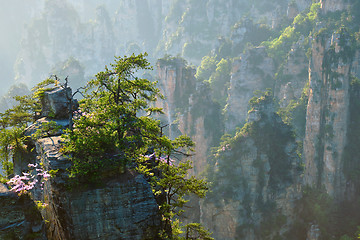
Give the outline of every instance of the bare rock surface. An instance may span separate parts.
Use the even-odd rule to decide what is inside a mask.
[[[40,240],[45,239],[44,223],[39,212],[36,207],[35,204],[29,197],[25,196],[19,198],[17,195],[9,191],[6,185],[0,183],[0,239],[4,240],[17,239],[29,239],[30,235],[34,237],[32,239]]]
[[[56,119],[64,119],[69,118],[69,101],[71,98],[72,92],[70,88],[60,88],[60,87],[54,89],[50,91],[45,92],[42,101],[42,116],[46,117],[50,117]]]

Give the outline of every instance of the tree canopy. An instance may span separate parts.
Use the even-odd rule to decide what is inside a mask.
[[[182,227],[178,218],[183,211],[182,207],[187,203],[186,196],[193,194],[203,198],[207,190],[206,181],[188,176],[188,170],[192,168],[192,162],[186,158],[192,156],[194,144],[189,137],[184,135],[172,140],[163,134],[164,126],[160,126],[160,121],[152,116],[163,111],[159,108],[153,107],[155,101],[159,98],[163,98],[158,89],[155,82],[139,77],[143,71],[152,69],[146,58],[147,54],[132,55],[127,57],[116,57],[114,63],[97,74],[94,79],[89,81],[85,88],[76,89],[75,93],[81,92],[84,98],[80,101],[78,109],[69,113],[69,128],[63,136],[64,141],[61,151],[72,161],[72,165],[69,169],[69,187],[79,184],[99,184],[102,179],[118,175],[128,171],[136,171],[145,176],[149,183],[157,200],[162,218],[162,231],[158,233],[160,239],[211,239],[210,234],[198,224],[194,223]],[[23,130],[30,124],[41,117],[42,108],[41,103],[45,92],[57,88],[68,88],[68,80],[62,85],[56,76],[40,83],[33,89],[31,94],[15,98],[19,104],[8,110],[0,116],[0,155],[6,171],[6,178],[12,174],[12,165],[11,156],[25,149],[26,138]],[[43,132],[57,127],[55,122],[47,122],[32,138],[36,137]],[[69,100],[69,109],[72,109],[73,99]]]
[[[157,113],[162,113],[161,109],[152,107],[154,102],[159,98],[163,98],[158,89],[155,82],[139,77],[139,71],[151,69],[144,53],[127,57],[116,57],[115,62],[96,75],[94,79],[89,82],[84,94],[84,98],[80,103],[80,109],[75,116],[73,128],[64,136],[65,142],[63,152],[69,155],[73,163],[70,172],[70,178],[76,181],[95,182],[102,178],[122,173],[128,169],[133,169],[147,177],[159,204],[163,221],[162,232],[158,234],[160,238],[169,239],[179,239],[181,231],[173,222],[183,212],[182,208],[187,201],[185,197],[190,194],[194,194],[200,197],[204,197],[207,189],[206,181],[192,177],[188,177],[188,170],[192,168],[192,163],[185,158],[191,156],[194,144],[189,137],[184,135],[172,140],[163,134],[164,126],[160,126],[160,122],[151,116]],[[201,227],[192,226],[186,226],[187,235],[194,232],[200,236],[208,236]]]

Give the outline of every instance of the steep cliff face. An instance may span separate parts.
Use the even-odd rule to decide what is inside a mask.
[[[178,60],[159,61],[158,68],[160,86],[167,100],[158,106],[164,107],[166,117],[162,121],[177,119],[177,126],[174,131],[175,123],[171,129],[173,135],[177,131],[189,134],[196,143],[196,154],[194,158],[194,174],[198,174],[208,163],[212,172],[207,174],[212,184],[212,193],[198,206],[200,210],[200,216],[192,216],[198,219],[213,232],[216,239],[236,239],[240,237],[247,239],[261,239],[265,236],[275,237],[279,234],[285,236],[295,217],[294,209],[295,203],[301,196],[300,178],[301,170],[301,162],[296,152],[298,146],[292,135],[290,127],[282,122],[281,118],[275,113],[276,109],[269,94],[264,102],[252,110],[248,116],[248,103],[253,95],[253,91],[273,86],[274,82],[273,76],[276,68],[271,58],[267,56],[264,48],[255,48],[242,55],[242,59],[234,63],[231,84],[237,84],[238,89],[230,85],[227,110],[233,115],[241,116],[233,119],[234,125],[241,126],[240,117],[244,123],[248,117],[249,123],[242,132],[227,143],[223,143],[213,158],[215,162],[209,161],[211,142],[211,138],[215,139],[225,131],[218,125],[218,135],[213,135],[210,130],[215,127],[210,121],[218,124],[221,119],[219,105],[211,104],[211,92],[207,84],[198,82],[193,76],[184,75],[185,66],[183,61]],[[302,73],[307,59],[304,54],[298,54],[296,49],[296,53],[290,54],[284,72],[290,75],[292,70],[295,74],[293,80],[295,88],[293,96],[286,98],[286,101],[299,98],[307,78]],[[283,89],[286,83],[279,82],[279,88]],[[305,58],[305,63],[295,64]],[[292,65],[297,65],[296,69],[290,69]],[[279,91],[279,95],[284,94],[284,90]],[[232,125],[229,131],[236,130]],[[226,118],[225,123],[230,122]]]
[[[301,197],[301,161],[298,153],[299,147],[290,127],[283,122],[277,114],[275,105],[265,104],[259,109],[254,109],[248,116],[249,107],[248,103],[256,90],[274,89],[274,97],[282,102],[284,108],[293,100],[297,101],[302,95],[304,86],[308,80],[308,59],[305,54],[304,37],[298,41],[294,43],[285,63],[281,67],[281,76],[276,77],[275,73],[280,72],[279,67],[272,58],[268,56],[267,48],[263,47],[250,48],[233,61],[227,103],[223,121],[219,110],[208,105],[212,102],[211,90],[204,91],[209,87],[204,83],[196,82],[195,78],[187,78],[187,84],[181,83],[182,79],[178,78],[179,66],[168,64],[158,65],[159,81],[161,87],[170,104],[165,103],[162,105],[172,121],[177,114],[178,129],[183,133],[190,133],[196,143],[195,174],[207,164],[214,170],[208,176],[212,184],[212,191],[204,202],[200,202],[200,221],[213,232],[216,239],[236,239],[240,237],[247,239],[263,239],[267,236],[273,238],[290,236],[289,230],[296,217],[294,210],[296,201]],[[225,132],[234,132],[236,127],[241,127],[249,119],[248,129],[254,128],[252,133],[244,134],[239,132],[233,140],[226,144],[222,144],[214,158],[210,154],[209,130],[206,123],[210,119],[215,120],[216,115],[225,124],[225,129],[219,127],[218,137]],[[250,23],[244,25],[244,29],[240,26],[232,36],[233,49],[239,48],[248,37],[245,32],[259,28]],[[181,86],[192,86],[187,96],[185,91],[181,92],[176,86]],[[182,96],[181,105],[176,109],[176,103],[175,96]],[[204,115],[204,109],[214,111],[215,115]],[[215,158],[214,162],[208,160]],[[282,142],[278,142],[277,136]]]
[[[36,153],[32,159],[28,157],[21,160],[31,163],[41,165],[45,171],[56,172],[55,176],[45,182],[43,189],[37,188],[32,193],[34,200],[41,201],[48,205],[40,212],[46,221],[47,239],[155,239],[159,231],[160,221],[159,208],[149,185],[144,177],[131,171],[119,173],[117,177],[103,177],[103,182],[97,185],[91,184],[86,186],[81,184],[69,188],[68,169],[71,165],[71,161],[60,153],[61,143],[61,130],[56,133],[39,139],[31,137],[28,142],[29,148],[35,147]],[[42,108],[50,111],[43,111],[43,115],[49,112],[54,116],[62,116],[66,115],[67,110],[49,103],[54,102],[67,102],[65,94],[55,94],[62,91],[66,93],[66,89],[56,89],[59,91],[45,92],[52,101],[43,102],[48,106]],[[69,126],[68,119],[49,119],[47,115],[34,125],[27,128],[25,134],[30,136],[35,130],[43,128],[41,123],[51,120],[64,127]],[[14,165],[19,165],[20,160],[16,160]]]
[[[160,224],[160,218],[158,214],[158,207],[149,185],[143,177],[132,172],[125,173],[116,178],[106,180],[99,186],[78,186],[71,190],[67,190],[63,185],[66,180],[66,169],[71,163],[59,153],[59,149],[61,137],[51,137],[42,139],[37,142],[37,150],[45,169],[49,170],[54,169],[58,170],[57,175],[45,184],[43,192],[38,191],[34,193],[36,199],[43,201],[49,205],[42,212],[43,217],[47,222],[47,235],[49,239],[120,239],[135,239],[154,238],[157,234]]]
[[[167,59],[159,59],[157,67],[158,73],[159,87],[166,100],[157,102],[158,107],[162,107],[165,113],[161,120],[164,124],[170,124],[166,129],[172,139],[182,134],[187,134],[196,142],[195,149],[196,154],[193,158],[194,168],[192,173],[197,174],[203,171],[207,163],[207,158],[210,148],[215,145],[216,140],[222,132],[221,115],[219,106],[212,101],[209,86],[196,80],[195,76],[195,69],[187,65],[182,58],[172,58]]]
[[[177,120],[177,116],[180,110],[183,114],[188,111],[196,88],[196,82],[194,76],[196,70],[188,66],[187,67],[185,60],[180,58],[172,58],[166,59],[167,58],[158,60],[157,66],[159,85],[158,85],[161,90],[162,94],[166,97],[166,101],[160,101],[157,103],[159,107],[162,107],[165,114],[163,117],[163,121],[170,125],[169,131],[169,135],[172,139],[180,135],[173,126],[175,121]],[[172,132],[173,129],[176,132]]]
[[[336,198],[343,199],[347,184],[343,171],[343,151],[347,141],[347,131],[349,131],[349,114],[352,110],[349,105],[350,97],[349,87],[352,80],[352,76],[358,76],[357,65],[358,63],[355,57],[359,53],[354,53],[349,42],[349,35],[345,32],[339,32],[331,35],[318,37],[314,42],[310,70],[310,90],[306,123],[306,137],[304,141],[304,157],[306,165],[305,177],[304,179],[306,184],[320,186],[324,186],[328,193]]]
[[[0,239],[6,240],[15,239],[34,239],[41,240],[46,239],[45,234],[45,224],[37,207],[35,203],[27,196],[23,196],[20,198],[14,193],[10,192],[5,185],[0,183],[0,202],[1,206],[0,213]]]
[[[299,173],[300,160],[296,153],[296,145],[295,140],[292,136],[290,127],[284,124],[281,119],[274,111],[271,95],[267,95],[261,99],[249,114],[249,122],[235,136],[224,141],[213,157],[215,162],[213,171],[208,175],[213,185],[213,190],[201,206],[201,219],[205,226],[213,230],[216,239],[262,239],[266,238],[273,239],[277,237],[286,237],[286,230],[294,219],[294,203],[300,197],[299,184]],[[217,224],[220,222],[226,222],[229,224]]]
[[[280,103],[280,107],[285,107],[290,104],[291,100],[295,100],[300,99],[303,92],[304,86],[308,83],[309,75],[308,70],[309,66],[305,48],[303,44],[304,39],[302,38],[293,45],[289,53],[285,62],[278,71],[275,83],[274,90],[274,94],[276,98]]]
[[[240,59],[233,62],[233,64],[229,90],[228,91],[228,97],[227,104],[225,108],[225,121],[226,131],[229,132],[233,131],[237,127],[242,126],[245,122],[248,110],[248,103],[252,96],[254,91],[258,90],[262,91],[273,86],[273,78],[275,71],[274,60],[268,57],[264,47],[259,47],[248,50],[246,53],[240,55]]]

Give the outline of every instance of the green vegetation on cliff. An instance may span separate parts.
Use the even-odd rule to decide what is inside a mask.
[[[192,167],[192,163],[186,158],[192,155],[194,144],[189,137],[183,135],[173,140],[164,135],[164,126],[160,126],[160,122],[152,117],[156,114],[163,113],[161,109],[151,106],[161,95],[156,87],[156,83],[144,78],[138,77],[137,71],[151,69],[150,65],[146,58],[147,54],[127,57],[117,57],[114,63],[97,74],[94,79],[88,82],[78,109],[72,114],[73,95],[64,97],[70,110],[69,116],[62,117],[71,117],[74,113],[74,118],[69,121],[70,127],[63,136],[64,140],[61,151],[71,160],[72,166],[68,169],[69,173],[68,186],[73,189],[80,186],[87,185],[99,186],[104,180],[115,177],[129,171],[136,171],[146,177],[152,189],[159,206],[159,210],[162,218],[162,224],[158,239],[184,239],[183,236],[194,238],[211,239],[210,235],[199,223],[181,224],[178,219],[183,212],[184,205],[189,201],[184,198],[190,195],[204,197],[207,190],[207,183],[203,180],[187,174]],[[68,80],[62,85],[56,76],[55,79],[49,79],[37,85],[30,96],[16,97],[20,104],[1,115],[2,134],[0,147],[7,176],[12,174],[12,156],[17,155],[20,150],[30,156],[31,147],[24,134],[24,129],[44,114],[45,109],[42,104],[48,91],[59,89],[68,90]],[[34,141],[57,128],[50,122],[42,125],[31,137]],[[45,115],[49,118],[56,117],[55,113],[50,112]],[[75,93],[83,90],[79,88]]]
[[[242,202],[243,214],[249,218],[255,214],[261,214],[262,218],[261,224],[250,227],[255,230],[258,237],[264,238],[280,230],[287,222],[286,217],[279,212],[273,213],[277,208],[276,203],[270,199],[265,199],[268,194],[277,194],[281,192],[284,187],[289,186],[293,183],[292,173],[297,170],[296,166],[300,164],[298,158],[294,156],[295,147],[289,151],[289,146],[296,146],[291,127],[283,122],[276,112],[276,106],[271,91],[265,91],[251,99],[249,103],[251,108],[249,115],[250,120],[246,123],[242,129],[238,129],[234,137],[228,135],[224,135],[219,148],[214,149],[213,155],[212,159],[214,166],[208,170],[208,177],[212,185],[207,201],[214,201],[216,205],[222,204],[222,198],[227,203],[238,201]],[[239,227],[237,234],[242,235],[245,228]]]
[[[127,57],[117,57],[114,63],[97,74],[95,79],[90,81],[86,89],[86,95],[80,103],[80,113],[74,120],[74,126],[64,135],[65,143],[62,151],[68,154],[73,164],[70,170],[70,178],[72,182],[79,181],[83,184],[100,182],[102,178],[115,176],[123,173],[129,168],[133,168],[138,172],[146,176],[158,201],[160,212],[162,216],[162,230],[159,234],[160,239],[181,239],[181,229],[176,220],[180,216],[187,201],[184,197],[193,194],[199,197],[204,197],[207,190],[206,181],[193,177],[187,177],[188,170],[192,168],[192,163],[184,158],[191,155],[193,144],[189,137],[183,135],[173,140],[169,139],[163,132],[164,127],[160,126],[160,122],[150,116],[163,111],[158,108],[153,108],[150,104],[156,101],[157,97],[162,97],[156,87],[156,83],[144,78],[137,77],[137,71],[150,69],[149,63],[146,59],[146,54]],[[185,234],[206,234],[202,228],[198,227]],[[190,231],[190,224],[183,229]]]
[[[293,44],[298,41],[300,36],[307,37],[313,29],[316,23],[317,18],[320,6],[320,3],[313,3],[308,12],[306,13],[300,13],[294,20],[292,25],[287,27],[282,31],[280,36],[270,41],[267,41],[261,44],[265,45],[268,49],[269,55],[277,61],[275,62],[281,63],[290,50]]]
[[[53,89],[58,83],[55,79],[47,79],[36,86],[32,89],[32,93],[22,96],[13,96],[17,103],[12,107],[8,109],[3,113],[0,113],[0,150],[1,162],[5,172],[5,177],[9,177],[13,172],[13,163],[12,158],[21,156],[27,152],[25,142],[27,139],[24,135],[25,128],[40,117],[41,109],[41,100],[45,91]]]

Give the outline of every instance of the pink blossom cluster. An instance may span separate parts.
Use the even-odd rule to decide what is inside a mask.
[[[49,174],[40,167],[41,168],[38,168],[38,164],[28,164],[28,166],[32,171],[36,173],[35,175],[28,173],[23,172],[21,176],[17,175],[10,179],[7,183],[8,184],[13,187],[9,190],[17,193],[20,195],[27,193],[27,192],[35,187],[40,183],[41,190],[43,190],[44,182],[48,180],[50,178],[50,174]]]
[[[227,144],[221,148],[221,151],[231,150],[231,148],[229,144]]]
[[[82,117],[88,117],[89,115],[90,114],[81,110],[83,109],[79,108],[75,113],[74,115],[74,119],[77,120],[81,118]]]
[[[221,147],[221,148],[216,151],[217,152],[212,155],[215,157],[219,157],[219,155],[223,152],[228,151],[226,150],[230,151],[231,149],[230,144],[227,144]]]
[[[80,107],[78,110],[79,111],[77,111],[80,116],[86,116],[88,113],[82,111]]]
[[[149,159],[155,156],[155,160],[159,161],[166,164],[168,163],[168,156],[162,157],[156,157],[155,153],[151,153],[153,154],[143,156]],[[173,165],[174,160],[170,158],[169,159],[169,165]]]

